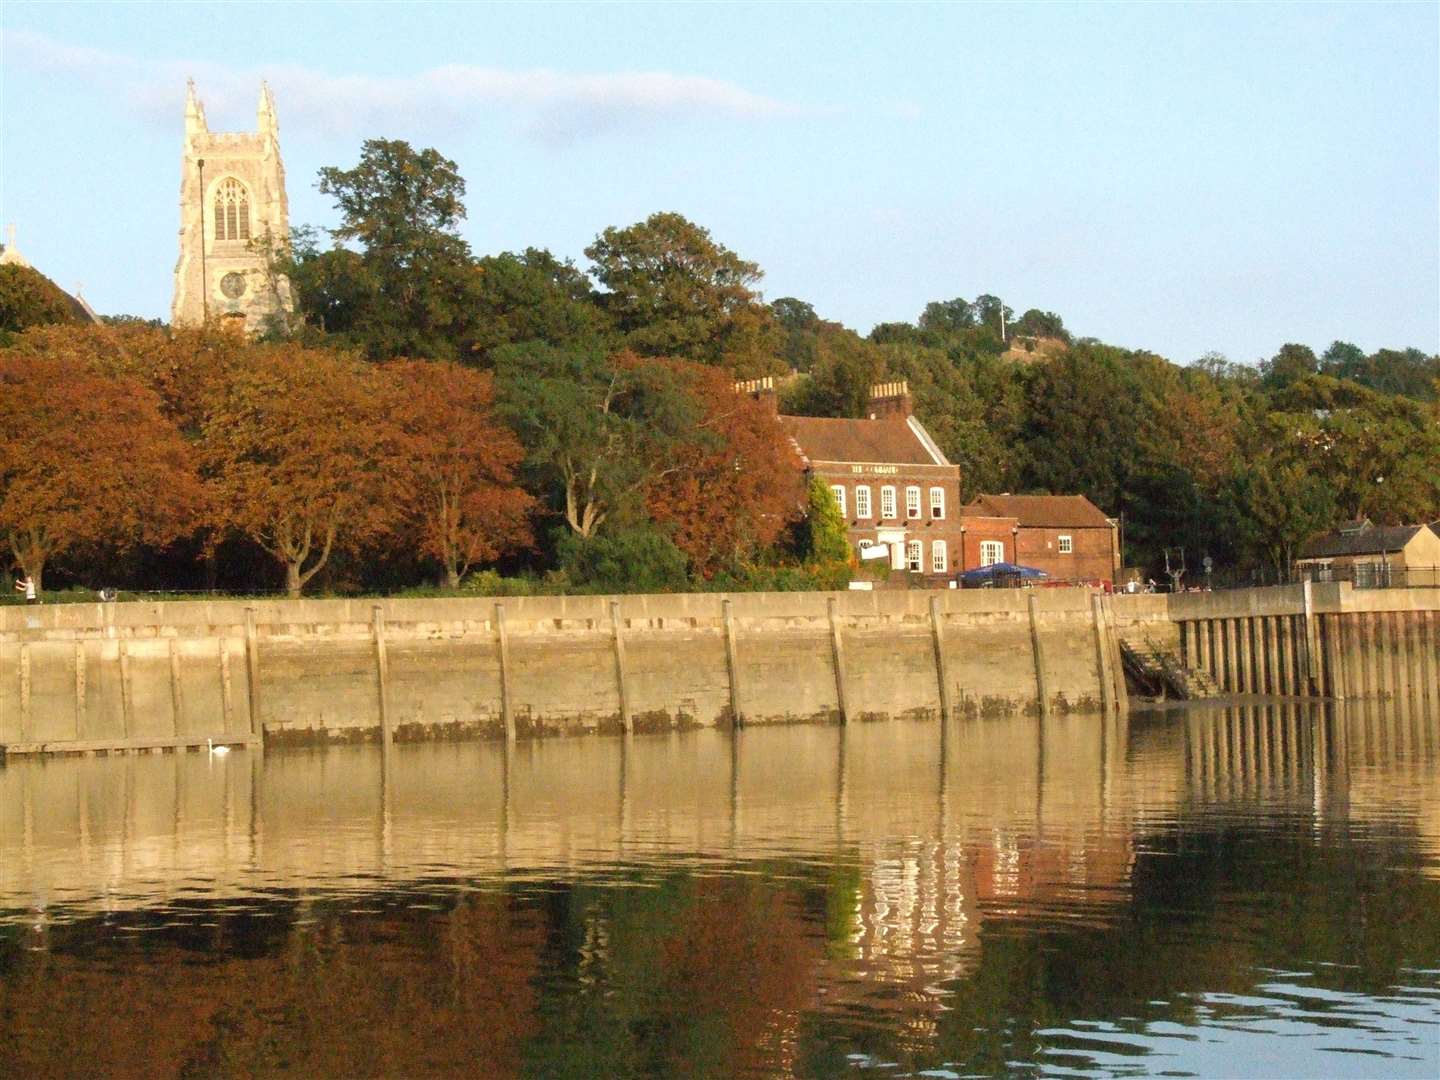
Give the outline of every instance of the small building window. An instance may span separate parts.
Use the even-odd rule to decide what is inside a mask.
[[[832,485],[831,489],[838,507],[840,515],[844,519],[847,515],[847,507],[846,490],[844,486],[840,485]]]
[[[214,233],[216,241],[248,241],[252,233],[247,190],[239,181],[232,177],[225,180],[216,188],[214,210]]]
[[[932,541],[932,573],[943,574],[948,571],[948,555],[946,542],[942,540]]]
[[[932,518],[940,520],[945,519],[945,492],[943,487],[930,487],[930,506]]]
[[[869,485],[857,485],[855,491],[856,517],[860,519],[867,519],[872,516],[871,491]]]
[[[1004,544],[1000,541],[982,541],[980,545],[980,558],[981,566],[985,567],[1004,562]]]
[[[896,487],[886,485],[881,488],[881,519],[894,519],[898,517],[897,508]]]
[[[918,540],[911,540],[906,542],[906,569],[911,572],[921,572],[923,567],[923,542]]]
[[[921,517],[921,489],[917,486],[907,486],[906,491],[906,504],[907,518],[915,519]]]
[[[1073,552],[1072,536],[1068,535],[1060,535],[1058,538],[1058,550],[1060,554],[1069,554]]]

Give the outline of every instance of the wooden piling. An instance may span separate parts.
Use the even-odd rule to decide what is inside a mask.
[[[938,688],[941,720],[948,723],[953,716],[948,673],[948,663],[945,651],[943,616],[941,610],[941,598],[933,594],[929,600],[929,609]]]
[[[117,640],[122,720],[122,730],[124,738],[128,740],[133,737],[133,702],[130,657],[127,638],[122,637]]]
[[[743,727],[744,721],[741,703],[741,694],[739,672],[738,649],[731,600],[726,598],[722,600],[722,620],[725,642],[727,672],[732,719],[735,727]]]
[[[499,676],[502,719],[506,740],[512,743],[516,740],[516,729],[511,681],[511,669],[508,632],[503,602],[494,604],[495,623],[499,656]]]
[[[258,649],[258,634],[256,624],[256,608],[247,606],[245,613],[245,632],[247,675],[247,694],[251,735],[258,736],[262,734],[260,688],[260,671]]]
[[[77,640],[74,647],[75,668],[75,738],[78,742],[84,737],[87,703],[87,665],[85,642]]]
[[[178,641],[174,636],[168,640],[170,675],[170,684],[172,711],[172,735],[179,737],[183,723],[183,705],[181,675],[181,663],[178,648]]]
[[[626,680],[626,662],[619,600],[611,600],[609,606],[616,671],[619,708],[623,730],[628,734],[633,732],[633,723],[629,704]]]
[[[1123,716],[1129,712],[1128,690],[1122,658],[1119,646],[1118,624],[1115,614],[1113,596],[1106,598],[1103,604],[1106,642],[1110,657],[1110,664],[1114,682],[1116,706],[1119,713]]]
[[[20,741],[28,741],[31,736],[31,698],[32,694],[31,659],[30,645],[22,642],[19,646],[18,661],[19,691],[19,719]]]
[[[1028,593],[1027,602],[1034,669],[1040,716],[1042,720],[1049,718],[1049,707],[1043,649],[1039,632],[1037,610],[1037,596],[1033,590]]]
[[[1109,662],[1105,631],[1101,595],[1092,593],[1091,598],[1092,620],[1097,652],[1097,670],[1099,675],[1102,709],[1105,714],[1111,713],[1115,708],[1113,678]]]
[[[228,645],[227,640],[222,631],[218,643],[218,663],[220,682],[222,709],[222,731],[228,734],[233,727],[233,692]]]
[[[838,617],[838,603],[836,597],[827,597],[827,610],[830,630],[833,665],[840,724],[848,723],[848,712],[845,689],[843,642]]]
[[[393,742],[393,737],[388,697],[388,664],[383,607],[377,604],[372,606],[372,634],[374,646],[377,680],[378,708],[382,745],[385,749],[389,749]]]

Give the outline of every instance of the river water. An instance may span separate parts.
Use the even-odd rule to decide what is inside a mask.
[[[105,1075],[958,1076],[969,1075],[1440,1076],[1440,717],[1432,709],[1260,701],[1099,717],[891,723],[526,742],[400,745],[387,758],[375,747],[13,761],[0,769],[0,1076]]]

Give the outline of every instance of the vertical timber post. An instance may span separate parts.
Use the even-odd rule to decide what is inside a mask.
[[[739,678],[738,650],[731,601],[728,597],[722,600],[722,620],[724,635],[732,721],[735,727],[743,727],[744,721],[741,705],[741,692]]]
[[[830,632],[837,701],[840,723],[844,724],[848,723],[848,712],[845,693],[843,642],[838,619],[838,600],[833,596],[827,598],[827,610]]]
[[[609,605],[616,670],[618,697],[622,728],[627,735],[633,732],[633,722],[630,710],[626,682],[626,665],[620,606],[619,600],[610,600]]]
[[[1306,694],[1317,693],[1324,682],[1321,669],[1323,656],[1320,649],[1320,623],[1315,617],[1312,581],[1307,578],[1303,583],[1302,589],[1303,613],[1303,638],[1304,644],[1302,686],[1300,692]]]
[[[495,621],[499,654],[499,674],[502,720],[507,743],[513,743],[516,739],[516,730],[514,714],[514,704],[511,683],[511,670],[508,631],[503,603],[497,602],[494,607]]]
[[[171,636],[168,640],[169,648],[170,685],[172,710],[172,735],[179,737],[183,725],[183,707],[180,660],[177,638]]]
[[[388,659],[385,636],[385,623],[382,605],[376,604],[372,606],[372,634],[374,645],[377,678],[378,708],[382,745],[387,751],[391,746],[393,741],[388,695]]]
[[[1317,691],[1328,689],[1329,695],[1338,701],[1345,701],[1347,694],[1346,677],[1341,640],[1341,616],[1337,614],[1324,614],[1319,618],[1320,628],[1324,634],[1324,661],[1326,679],[1317,685]]]
[[[31,704],[31,658],[29,643],[20,643],[18,656],[20,741],[26,741],[30,738]]]
[[[130,659],[127,638],[121,637],[117,640],[123,736],[127,740],[132,737],[133,717],[133,703]]]
[[[223,631],[219,634],[218,657],[222,710],[222,730],[227,734],[231,733],[233,722],[233,694],[228,643]]]
[[[75,665],[75,738],[77,742],[83,738],[87,706],[87,664],[85,643],[81,640],[77,640],[74,647]]]
[[[1049,707],[1043,650],[1040,638],[1037,613],[1037,595],[1032,589],[1028,594],[1027,601],[1035,678],[1039,707],[1039,714],[1042,720],[1048,719]]]
[[[940,596],[932,595],[929,600],[929,608],[938,687],[941,718],[942,722],[948,723],[953,715],[948,674],[948,663],[945,651],[943,617],[940,607]]]
[[[1108,714],[1113,711],[1115,706],[1114,697],[1113,676],[1108,659],[1104,629],[1104,619],[1100,594],[1091,594],[1092,619],[1097,651],[1098,669],[1103,713]]]
[[[1113,594],[1104,604],[1106,617],[1106,639],[1114,681],[1116,705],[1122,717],[1127,714],[1129,709],[1128,690],[1123,662],[1119,645],[1118,622],[1114,606]]]
[[[262,735],[260,703],[260,674],[258,650],[258,634],[256,624],[256,608],[247,606],[245,614],[245,629],[247,676],[247,693],[251,734],[257,736]]]

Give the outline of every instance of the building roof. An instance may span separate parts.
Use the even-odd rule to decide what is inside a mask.
[[[982,494],[961,510],[961,516],[985,516],[1015,518],[1021,527],[1039,527],[1108,528],[1111,524],[1102,511],[1082,495],[986,495]]]
[[[792,438],[808,461],[935,465],[950,464],[919,422],[913,417],[894,416],[875,419],[835,419],[781,415],[779,419],[786,433]]]
[[[1396,552],[1404,548],[1419,531],[1427,527],[1423,525],[1408,525],[1384,527],[1367,527],[1362,530],[1346,529],[1333,531],[1310,541],[1302,547],[1300,558],[1327,558]]]

